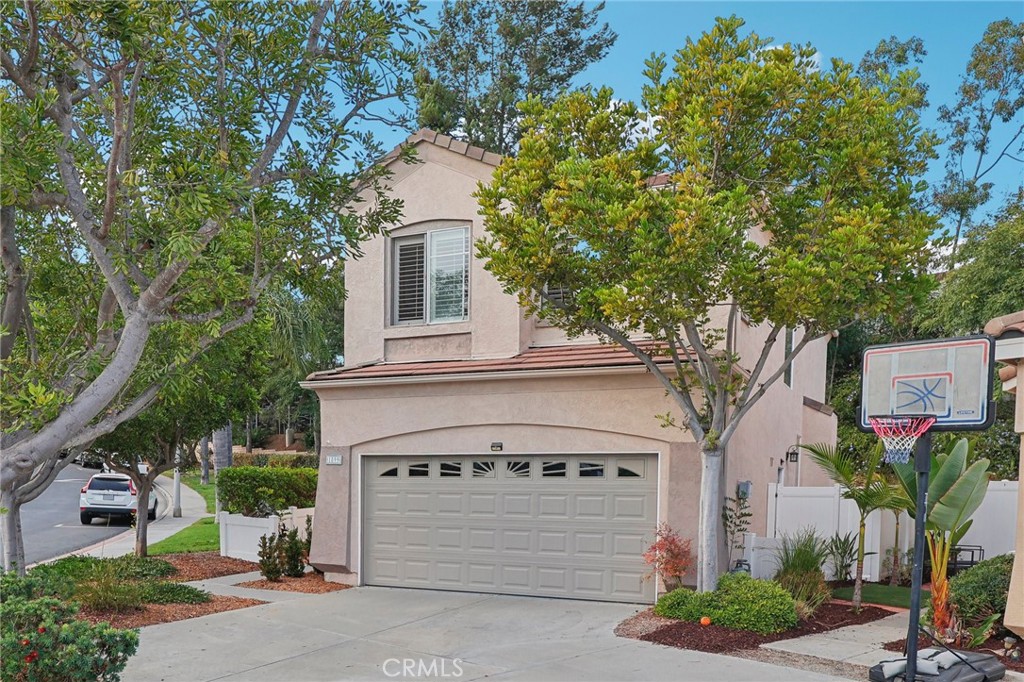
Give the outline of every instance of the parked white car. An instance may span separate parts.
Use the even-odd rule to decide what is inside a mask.
[[[89,525],[95,516],[118,517],[132,517],[137,513],[138,501],[138,492],[134,483],[129,476],[117,473],[102,473],[93,475],[85,486],[81,489],[80,500],[80,519],[82,524]],[[157,501],[155,491],[151,491],[149,500],[148,519],[153,520],[156,516]]]

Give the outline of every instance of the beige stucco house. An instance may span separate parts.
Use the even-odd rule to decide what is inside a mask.
[[[364,244],[364,257],[346,263],[345,367],[312,375],[303,385],[317,392],[322,405],[322,453],[311,559],[330,579],[350,583],[625,601],[651,601],[656,592],[640,556],[662,521],[689,538],[696,538],[700,469],[697,448],[686,431],[662,428],[656,415],[675,410],[672,402],[636,358],[619,348],[585,338],[570,340],[558,329],[527,316],[474,256],[473,244],[485,231],[473,195],[479,182],[488,182],[500,157],[424,129],[410,137],[420,161],[412,165],[390,156],[392,192],[404,201],[404,225]],[[725,494],[735,496],[738,482],[749,481],[753,532],[765,535],[767,483],[822,485],[828,481],[799,456],[790,462],[786,452],[800,442],[835,442],[835,418],[824,404],[825,342],[815,342],[800,355],[790,373],[749,413],[728,447]],[[753,355],[762,331],[742,326],[738,346]]]

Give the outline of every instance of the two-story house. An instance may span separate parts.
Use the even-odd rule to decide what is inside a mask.
[[[698,449],[686,431],[662,427],[656,415],[674,411],[674,404],[642,364],[625,350],[590,339],[568,340],[560,330],[525,315],[474,255],[474,243],[485,231],[473,195],[479,182],[487,183],[501,157],[424,129],[410,137],[420,161],[410,165],[391,155],[391,191],[404,201],[404,225],[364,243],[364,257],[346,262],[345,367],[312,375],[302,385],[317,392],[322,405],[322,453],[311,559],[332,580],[352,583],[635,602],[653,600],[656,589],[640,556],[664,522],[688,538],[696,538],[700,474]],[[728,448],[725,494],[735,496],[737,483],[750,481],[753,532],[765,534],[768,482],[825,484],[820,472],[800,471],[802,457],[790,462],[786,452],[799,442],[835,442],[835,419],[824,405],[825,344],[809,346],[783,380],[749,413]],[[758,343],[758,329],[744,327],[738,348]]]

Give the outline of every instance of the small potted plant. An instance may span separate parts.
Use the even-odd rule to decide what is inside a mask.
[[[672,591],[681,587],[683,578],[691,568],[694,560],[691,549],[691,541],[683,538],[667,524],[663,523],[658,526],[655,536],[655,540],[643,554],[642,558],[651,568],[645,579],[660,576],[666,591]]]

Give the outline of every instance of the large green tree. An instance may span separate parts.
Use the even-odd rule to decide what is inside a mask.
[[[587,9],[582,2],[564,2],[557,0],[445,0],[440,12],[438,26],[422,52],[422,67],[417,75],[420,124],[500,154],[514,153],[519,137],[519,113],[515,105],[530,96],[548,102],[569,86],[573,78],[589,65],[605,56],[617,37],[607,24],[601,24],[598,17],[605,3]]]
[[[419,29],[418,5],[353,1],[143,3],[138,2],[3,2],[0,42],[3,173],[0,188],[4,277],[2,336],[0,507],[10,508],[17,491],[34,479],[44,486],[61,450],[84,447],[150,406],[172,373],[196,361],[213,342],[252,321],[262,294],[273,285],[314,288],[340,259],[357,254],[360,238],[380,231],[399,217],[400,207],[384,190],[385,169],[374,163],[383,150],[364,123],[411,125],[404,103],[411,89]],[[5,534],[16,531],[15,514],[7,513],[1,526]]]
[[[945,178],[934,188],[934,201],[954,234],[949,264],[951,270],[958,262],[957,250],[961,236],[972,227],[975,213],[991,199],[994,186],[990,173],[999,165],[1005,163],[1024,164],[1024,24],[1008,18],[990,23],[980,41],[973,48],[953,104],[939,106],[939,119],[946,125],[948,150]]]
[[[740,29],[744,23],[736,17],[718,20],[711,31],[685,44],[669,65],[663,56],[648,61],[642,107],[616,100],[609,88],[568,93],[549,106],[534,98],[524,105],[523,135],[518,155],[499,165],[491,185],[479,188],[479,200],[490,237],[477,246],[488,270],[532,312],[575,334],[591,332],[623,346],[642,361],[675,402],[680,421],[700,447],[701,469],[698,588],[713,589],[717,582],[723,457],[739,424],[807,345],[858,318],[909,305],[928,289],[925,243],[936,224],[914,201],[935,139],[921,130],[916,104],[920,97],[914,71],[879,76],[877,84],[865,84],[854,75],[852,66],[838,60],[819,69],[811,46],[782,45]],[[754,353],[738,358],[736,340],[739,325],[752,327],[763,343]],[[657,352],[673,359],[669,370],[635,341],[643,336],[657,340]],[[780,337],[800,329],[788,353],[781,352]],[[558,285],[565,296],[547,296],[547,285]]]

